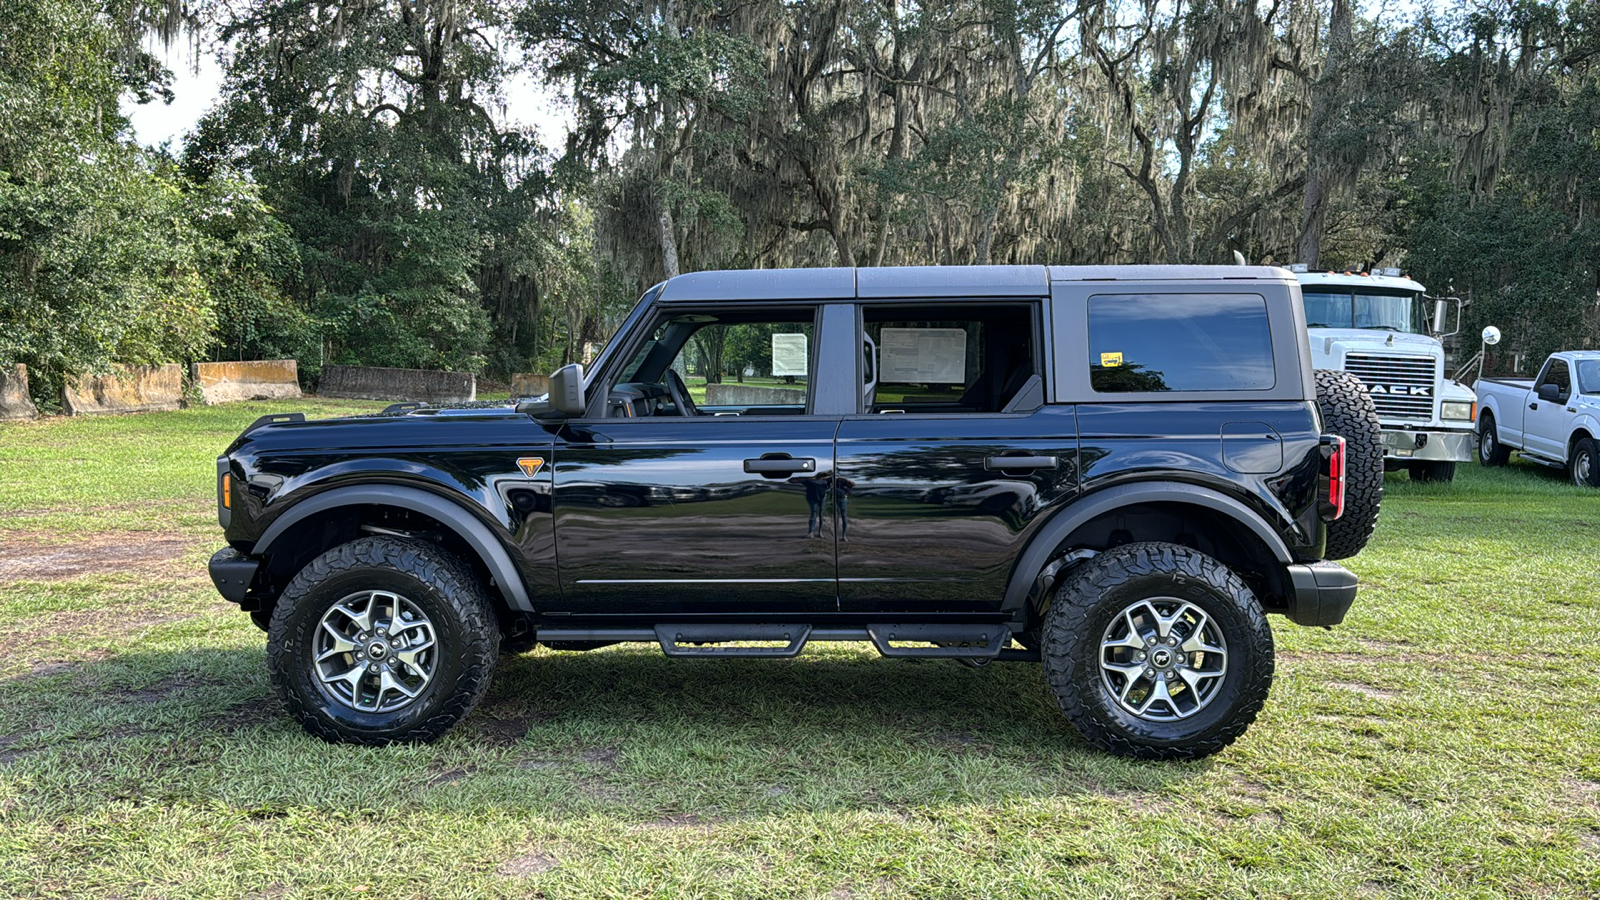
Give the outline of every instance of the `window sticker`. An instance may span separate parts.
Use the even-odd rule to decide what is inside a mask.
[[[776,333],[771,335],[772,357],[772,366],[771,375],[776,376],[807,376],[808,355],[807,335],[800,333]]]
[[[1120,352],[1104,352],[1100,354],[1100,365],[1103,367],[1117,367],[1123,365],[1123,354]]]
[[[966,353],[967,331],[960,328],[885,328],[880,332],[881,380],[889,383],[964,384],[966,380]]]

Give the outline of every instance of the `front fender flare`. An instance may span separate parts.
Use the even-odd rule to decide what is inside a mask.
[[[276,540],[300,522],[318,513],[344,506],[371,505],[397,507],[426,515],[440,522],[453,531],[473,548],[512,607],[523,612],[534,612],[525,583],[505,547],[487,526],[458,503],[420,489],[395,485],[358,485],[332,489],[301,501],[276,519],[256,542],[251,555],[259,556],[267,552]]]
[[[1075,530],[1097,517],[1121,507],[1145,503],[1174,503],[1202,507],[1225,515],[1244,526],[1270,550],[1278,562],[1286,566],[1294,561],[1283,538],[1265,521],[1242,502],[1212,489],[1178,482],[1142,482],[1112,486],[1092,493],[1074,502],[1047,522],[1033,538],[1013,569],[1003,601],[1002,610],[1013,615],[1022,611],[1036,579],[1061,543]]]

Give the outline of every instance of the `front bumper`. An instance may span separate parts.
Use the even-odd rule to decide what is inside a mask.
[[[1468,462],[1474,458],[1474,431],[1412,430],[1385,425],[1382,430],[1385,460],[1455,462]]]
[[[1352,572],[1334,562],[1321,561],[1313,563],[1287,566],[1291,587],[1287,617],[1298,624],[1310,626],[1331,626],[1341,623],[1357,595],[1358,577]]]
[[[209,563],[208,570],[215,586],[224,599],[242,606],[258,571],[261,562],[230,547],[225,547],[214,554]]]

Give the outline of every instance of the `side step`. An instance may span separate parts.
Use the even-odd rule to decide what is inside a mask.
[[[809,641],[870,641],[883,656],[893,658],[945,658],[979,660],[1039,661],[1038,651],[1006,647],[1012,635],[1009,626],[990,623],[907,623],[873,624],[862,627],[816,627],[806,624],[742,623],[667,623],[649,627],[541,627],[536,631],[539,642],[656,643],[667,656],[685,658],[781,658],[797,656]],[[763,646],[735,646],[759,641]]]
[[[1009,627],[1001,625],[927,624],[883,624],[867,626],[867,632],[880,653],[886,657],[926,657],[968,659],[995,659],[1010,640],[1011,633]],[[896,642],[931,644],[935,646],[900,646]]]
[[[773,624],[760,623],[756,624],[658,624],[654,630],[657,641],[668,657],[794,657],[805,645],[812,630],[810,625]],[[718,646],[735,642],[757,642],[766,642],[767,646]]]

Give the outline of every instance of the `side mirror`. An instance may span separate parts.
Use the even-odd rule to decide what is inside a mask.
[[[1433,330],[1436,334],[1443,334],[1447,311],[1447,301],[1444,299],[1437,299],[1434,304],[1434,313],[1432,322]]]
[[[547,394],[521,401],[516,406],[516,411],[537,417],[544,417],[554,414],[569,418],[582,416],[587,409],[583,384],[583,366],[575,363],[562,367],[549,377]]]
[[[1501,339],[1501,332],[1496,326],[1486,326],[1482,333],[1482,342],[1487,345],[1497,345]]]
[[[577,362],[560,367],[549,377],[549,402],[552,410],[569,417],[583,416],[587,409],[583,384],[584,372],[583,366]]]
[[[1562,399],[1560,387],[1553,383],[1545,383],[1538,386],[1537,393],[1540,399],[1550,402],[1558,402]]]

